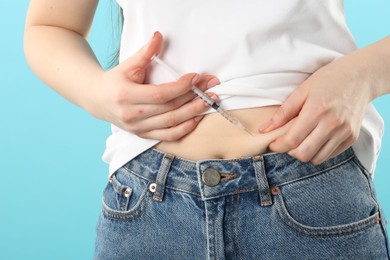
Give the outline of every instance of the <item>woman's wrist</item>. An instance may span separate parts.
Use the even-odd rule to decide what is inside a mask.
[[[105,85],[107,81],[106,78],[108,72],[102,68],[98,69],[92,73],[84,89],[79,101],[79,106],[96,118],[100,119],[104,119],[100,111],[103,105],[102,97],[104,96]]]

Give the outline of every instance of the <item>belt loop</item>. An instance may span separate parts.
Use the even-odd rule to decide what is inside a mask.
[[[169,154],[165,154],[163,158],[159,169],[157,174],[156,181],[156,186],[157,186],[153,196],[153,199],[157,201],[161,202],[163,199],[165,188],[165,184],[168,172],[169,172],[171,164],[174,158],[174,156]]]
[[[272,205],[272,199],[268,182],[264,163],[264,160],[262,156],[257,156],[253,158],[253,166],[254,164],[256,178],[259,190],[260,199],[261,203],[261,206],[268,206]]]

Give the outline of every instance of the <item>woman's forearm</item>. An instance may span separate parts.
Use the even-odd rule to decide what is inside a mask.
[[[93,86],[96,79],[103,71],[98,61],[85,38],[81,35],[70,30],[59,27],[42,25],[34,25],[32,26],[26,26],[24,45],[26,56],[31,67],[40,79],[57,92],[73,103],[84,108],[93,93]]]
[[[178,140],[192,131],[203,118],[199,115],[210,107],[201,99],[197,98],[191,89],[195,83],[203,91],[218,84],[218,80],[210,75],[199,75],[195,73],[189,73],[172,82],[168,82],[158,85],[144,83],[147,69],[152,57],[158,54],[162,46],[163,38],[157,31],[146,44],[130,57],[109,71],[103,71],[85,38],[86,33],[77,33],[69,29],[63,29],[59,26],[38,26],[26,27],[25,40],[25,50],[28,61],[35,72],[44,82],[70,101],[80,106],[97,118],[107,121],[124,130],[144,138],[168,141],[174,141]],[[218,98],[210,92],[208,92],[211,98],[218,102]]]
[[[370,100],[372,100],[380,96],[390,93],[390,36],[366,47],[360,49],[340,59],[341,63],[344,63],[346,73],[350,72],[357,77],[361,79],[360,82],[369,87],[371,95]]]

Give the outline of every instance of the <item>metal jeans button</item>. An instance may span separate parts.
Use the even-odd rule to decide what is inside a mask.
[[[216,170],[212,169],[207,169],[203,172],[202,179],[203,183],[208,186],[211,187],[213,187],[219,184],[221,179],[220,173]]]

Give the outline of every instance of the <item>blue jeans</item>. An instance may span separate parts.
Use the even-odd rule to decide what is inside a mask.
[[[115,173],[104,189],[102,209],[97,228],[95,259],[263,259],[354,259],[389,259],[388,242],[384,217],[374,191],[373,183],[368,173],[359,162],[351,148],[340,155],[317,166],[299,161],[286,154],[271,153],[245,158],[221,160],[188,161],[151,148],[129,162]]]

